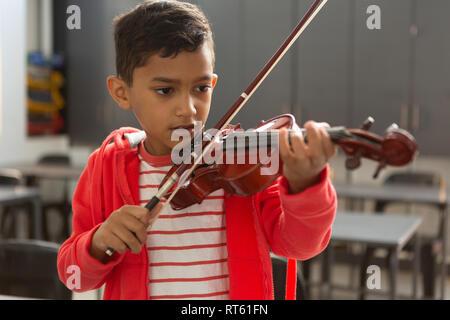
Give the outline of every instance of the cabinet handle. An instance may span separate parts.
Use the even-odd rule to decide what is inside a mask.
[[[420,125],[420,108],[419,104],[414,104],[414,106],[412,116],[412,129],[413,131],[417,131],[419,129]]]
[[[419,33],[419,29],[417,25],[413,24],[414,25],[411,25],[409,29],[409,34],[410,32],[411,37],[417,37]]]
[[[293,107],[293,110],[295,110],[294,114],[297,123],[303,125],[303,114],[302,109],[299,105]]]
[[[400,116],[400,124],[401,128],[408,129],[408,108],[407,104],[403,104],[401,105]]]

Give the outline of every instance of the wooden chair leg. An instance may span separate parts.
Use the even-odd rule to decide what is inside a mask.
[[[28,235],[30,239],[32,239],[36,238],[36,236],[34,230],[33,210],[33,209],[31,204],[27,204],[26,207],[28,218]]]
[[[2,232],[4,236],[4,238],[9,239],[7,238],[12,238],[16,237],[16,219],[14,209],[10,207],[7,207],[3,215],[2,228]]]
[[[298,270],[297,289],[297,300],[305,300],[309,299],[306,282],[301,269],[301,262],[298,262]]]
[[[71,214],[71,207],[70,203],[65,203],[62,209],[61,215],[62,215],[63,222],[62,237],[63,239],[67,239],[70,235],[71,232],[70,229],[69,219]]]
[[[397,248],[393,248],[389,250],[388,258],[389,260],[389,266],[390,288],[390,299],[392,300],[396,299],[397,287],[397,276],[399,264],[398,256],[398,252]]]
[[[1,223],[0,227],[1,229],[1,238],[8,238],[8,231],[7,224],[9,219],[8,219],[10,215],[10,208],[8,207],[4,207],[1,217]]]
[[[359,298],[360,300],[364,300],[366,296],[366,287],[367,269],[374,252],[375,248],[371,247],[367,247],[365,251],[363,251],[363,255],[361,264],[360,273],[359,294]]]
[[[309,260],[302,261],[301,265],[301,269],[303,277],[305,284],[305,295],[307,298],[308,300],[311,295],[311,284],[312,280],[311,275],[311,267],[312,261],[311,259]]]

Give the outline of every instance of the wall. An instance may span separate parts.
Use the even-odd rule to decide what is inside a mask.
[[[2,134],[0,138],[0,162],[10,162],[24,157],[25,135],[25,85],[25,66],[23,62],[25,49],[25,1],[20,0],[16,1],[0,1],[0,19],[2,34],[2,44],[1,48],[2,70]]]
[[[27,49],[39,49],[39,37],[37,33],[39,22],[39,10],[37,10],[37,0],[15,0],[13,1],[0,1],[1,45],[1,63],[3,67],[1,71],[1,90],[3,94],[0,99],[2,111],[0,145],[0,165],[22,162],[35,162],[43,153],[56,152],[66,152],[70,154],[74,163],[85,163],[90,150],[85,148],[70,148],[69,139],[65,134],[54,137],[38,137],[29,138],[26,134],[26,61]]]
[[[1,8],[1,3],[0,6],[0,139],[1,137],[3,125],[3,99],[2,95],[3,83],[2,62],[2,26],[3,28],[1,21],[3,21],[2,17],[2,13],[3,11]]]

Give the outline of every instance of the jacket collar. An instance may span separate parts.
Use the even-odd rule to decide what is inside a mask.
[[[140,143],[146,136],[145,132],[134,128],[126,127],[113,131],[107,138],[100,149],[100,157],[103,158],[103,155],[108,144],[113,143],[114,152],[113,157],[113,172],[119,193],[122,199],[125,204],[139,205],[139,159],[137,155],[139,142]],[[98,165],[102,166],[103,161],[97,161]],[[100,168],[98,172],[103,172],[102,168]]]

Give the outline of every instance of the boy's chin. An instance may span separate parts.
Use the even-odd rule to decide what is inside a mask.
[[[171,151],[169,152],[171,152],[176,148],[182,148],[183,146],[187,146],[191,144],[191,139],[184,139],[177,142],[175,141],[176,142],[171,141],[167,146]]]

